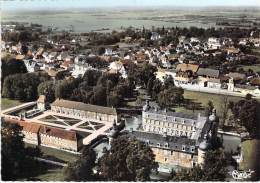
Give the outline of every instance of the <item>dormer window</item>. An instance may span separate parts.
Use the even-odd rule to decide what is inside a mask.
[[[184,118],[182,121],[182,124],[186,123],[185,122]]]
[[[160,147],[160,143],[157,143],[157,147]]]
[[[146,145],[149,145],[150,143],[150,141],[148,139],[146,142]]]
[[[164,147],[167,148],[169,147],[169,144],[167,143],[166,142]]]
[[[185,146],[183,144],[182,149],[182,151],[185,151]]]
[[[194,152],[195,149],[194,146],[191,146],[191,152]]]

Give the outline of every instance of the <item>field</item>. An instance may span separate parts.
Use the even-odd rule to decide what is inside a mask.
[[[6,98],[2,98],[1,101],[1,110],[4,110],[18,105],[22,104],[20,101],[8,99]]]

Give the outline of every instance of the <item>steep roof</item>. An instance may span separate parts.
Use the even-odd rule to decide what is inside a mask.
[[[176,70],[179,71],[185,71],[183,72],[190,70],[194,73],[197,72],[197,71],[199,67],[198,65],[191,64],[187,64],[183,63],[182,64],[178,64]]]
[[[128,136],[133,137],[134,137],[139,140],[148,143],[150,147],[155,147],[163,149],[167,149],[177,151],[182,151],[186,153],[196,154],[196,140],[192,139],[189,139],[185,137],[170,136],[166,136],[166,137],[160,134],[151,133],[149,132],[138,131],[128,132]],[[191,151],[191,147],[195,148],[194,149],[194,151]]]
[[[212,69],[208,68],[199,68],[197,72],[197,75],[202,76],[206,75],[204,76],[206,76],[218,78],[219,76],[219,70]]]
[[[112,115],[116,115],[117,113],[116,109],[114,108],[106,107],[95,105],[87,104],[80,102],[71,101],[62,99],[57,99],[50,105],[55,106],[57,106],[71,109],[75,109],[79,110],[95,112],[100,113],[108,114]]]

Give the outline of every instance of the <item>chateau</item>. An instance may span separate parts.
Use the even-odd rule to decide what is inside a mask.
[[[131,130],[128,136],[136,138],[141,141],[145,142],[153,151],[155,155],[155,159],[161,166],[165,166],[169,168],[180,168],[182,167],[187,168],[191,168],[197,165],[202,165],[204,162],[205,153],[211,147],[210,141],[215,138],[216,138],[218,121],[215,110],[208,118],[200,115],[190,115],[182,113],[173,112],[165,110],[160,110],[154,107],[151,107],[148,102],[143,108],[142,117],[142,123],[143,131],[135,131]]]

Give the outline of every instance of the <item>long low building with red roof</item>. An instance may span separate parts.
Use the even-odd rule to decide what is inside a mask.
[[[13,119],[5,119],[5,122],[16,124],[20,125],[22,128],[22,132],[24,136],[24,141],[27,143],[44,146],[55,148],[62,150],[78,152],[82,146],[82,139],[80,135],[75,131],[69,131],[61,128],[53,127],[26,121]]]

